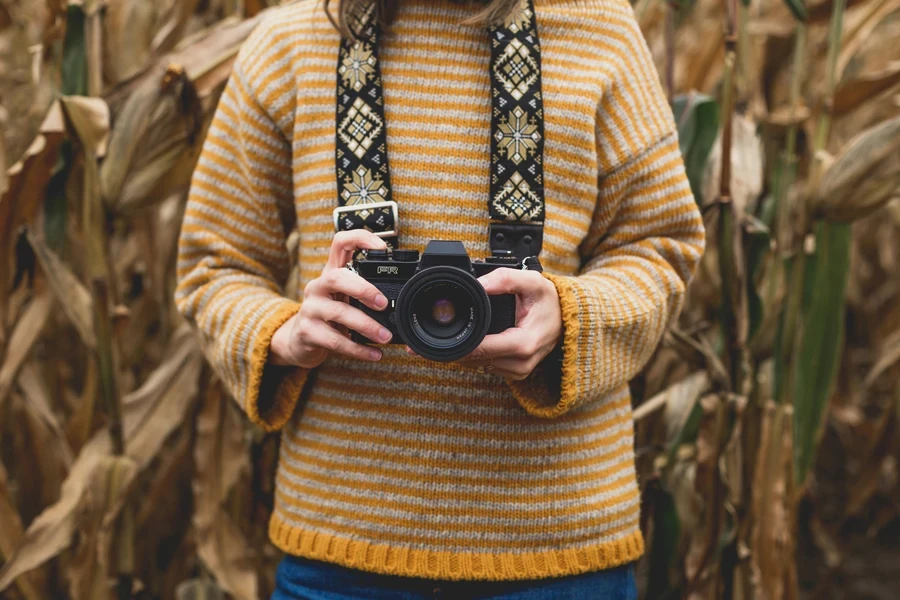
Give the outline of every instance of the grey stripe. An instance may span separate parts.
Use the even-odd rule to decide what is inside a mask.
[[[305,480],[282,469],[278,474],[291,483],[319,487],[324,494],[314,498],[286,486],[279,486],[280,493],[288,497],[316,504],[320,506],[350,512],[362,509],[373,515],[391,518],[415,518],[426,514],[438,521],[458,524],[511,526],[526,519],[544,521],[548,518],[558,524],[582,522],[597,517],[598,505],[610,505],[611,499],[635,490],[633,473],[624,472],[606,480],[605,483],[621,483],[620,487],[608,491],[591,494],[587,496],[541,502],[531,502],[543,492],[537,491],[524,497],[521,490],[516,497],[520,502],[492,502],[487,500],[487,496],[496,496],[499,489],[482,487],[479,491],[485,496],[485,501],[469,501],[455,500],[451,494],[461,490],[454,484],[451,489],[428,488],[435,496],[426,498],[369,489],[363,491],[343,484],[330,482],[324,487],[318,482]],[[386,504],[375,507],[338,499],[333,493],[340,493]],[[488,516],[476,516],[471,514],[457,515],[441,511],[470,510],[494,511],[498,513]],[[565,510],[578,508],[582,511],[574,515],[552,514],[549,518],[541,513]],[[387,508],[387,504],[400,504],[412,506],[422,510]],[[373,486],[380,486],[386,483],[379,480],[365,482]],[[618,501],[614,506],[618,509],[623,503]]]
[[[594,534],[602,539],[607,531],[628,525],[637,521],[636,513],[599,525],[590,525],[569,529],[563,534],[549,533],[541,529],[541,525],[535,524],[536,531],[525,533],[515,533],[508,531],[472,530],[454,531],[448,527],[440,532],[423,532],[422,527],[410,527],[393,524],[387,525],[361,520],[361,517],[351,518],[314,511],[300,507],[288,505],[281,500],[276,503],[281,516],[293,526],[304,529],[307,527],[289,517],[294,515],[317,521],[327,520],[339,526],[346,526],[369,533],[377,537],[386,535],[418,537],[442,537],[440,550],[484,552],[483,546],[477,545],[478,541],[508,542],[512,546],[526,541],[535,544],[528,551],[537,552],[546,549],[561,549],[566,544],[557,540],[585,536]],[[631,501],[616,505],[617,513],[636,508],[639,503],[639,497]],[[431,514],[416,515],[422,520],[434,522],[436,516]],[[344,536],[348,534],[331,530],[335,535]],[[585,542],[572,543],[576,546],[584,546]],[[540,545],[550,541],[551,545]],[[474,541],[476,545],[467,545]]]
[[[528,502],[532,505],[547,506],[580,504],[582,500],[575,498],[565,501],[562,497],[635,477],[630,456],[618,456],[592,464],[571,468],[548,466],[544,478],[579,477],[586,478],[616,467],[623,467],[614,474],[591,480],[583,479],[575,483],[551,483],[539,484],[536,476],[514,471],[478,471],[459,468],[409,468],[402,477],[342,470],[338,467],[324,467],[299,460],[285,454],[279,459],[292,468],[328,478],[338,475],[342,480],[364,484],[366,491],[331,480],[324,486],[344,489],[351,495],[370,495],[376,486],[396,491],[407,490],[420,493],[426,490],[438,490],[442,484],[423,485],[420,480],[428,481],[430,476],[455,477],[461,479],[475,475],[485,479],[494,478],[498,481],[511,482],[522,481],[521,488],[484,484],[471,484],[458,481],[453,483],[453,491],[498,496]],[[431,504],[435,506],[457,506],[460,501],[435,498],[425,502],[413,493],[379,494],[380,498],[412,503]],[[390,462],[390,457],[379,459],[353,459],[354,466],[374,468],[389,467],[395,471],[403,471],[404,465]],[[295,483],[305,482],[314,487],[324,485],[304,475],[295,475],[282,468],[280,473]],[[336,457],[325,452],[308,448],[300,452],[334,462]],[[608,448],[611,452],[629,444],[617,443]],[[556,498],[543,504],[535,499],[548,496]],[[473,502],[471,506],[483,506],[485,502]],[[288,450],[295,452],[295,446],[287,443]],[[505,505],[516,502],[501,502]]]
[[[455,437],[421,433],[409,438],[402,438],[398,435],[390,438],[390,442],[361,441],[334,436],[331,432],[356,433],[372,433],[365,427],[352,427],[328,428],[322,433],[305,430],[288,432],[283,439],[293,451],[301,452],[304,440],[326,444],[344,449],[369,451],[387,456],[391,455],[420,460],[429,458],[449,460],[459,460],[464,457],[469,461],[487,464],[509,464],[510,468],[522,466],[557,468],[567,460],[588,459],[600,452],[620,445],[632,445],[632,438],[628,431],[632,423],[627,422],[604,431],[602,437],[622,436],[617,440],[599,447],[575,450],[561,455],[524,456],[511,453],[517,447],[535,450],[534,442],[513,443],[501,441],[484,441],[472,443]],[[423,449],[421,445],[436,437],[442,438],[442,449]],[[486,453],[487,450],[510,450],[508,454]],[[545,449],[563,446],[558,439],[555,444],[546,444]],[[313,424],[315,420],[304,417],[303,422]],[[586,443],[582,436],[577,442]]]

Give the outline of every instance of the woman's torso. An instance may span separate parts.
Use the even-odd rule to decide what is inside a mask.
[[[380,572],[448,579],[517,579],[576,573],[626,563],[640,555],[639,496],[634,476],[630,401],[626,387],[553,420],[530,417],[516,402],[502,378],[410,357],[393,346],[376,365],[332,358],[321,367],[283,436],[271,537],[279,547],[290,553]],[[421,249],[431,239],[460,239],[474,258],[487,254],[490,131],[489,48],[485,30],[457,24],[475,9],[443,0],[403,1],[397,19],[380,46],[393,194],[400,207],[400,246]],[[617,0],[539,0],[536,7],[542,54],[545,131],[544,167],[547,213],[541,262],[550,271],[574,276],[583,260],[578,250],[597,209],[597,181],[622,143],[598,129],[597,107],[602,94],[618,93],[623,103],[639,102],[642,89],[610,88],[621,54],[640,41],[626,2]],[[335,71],[339,39],[318,2],[308,1],[279,10],[268,23],[257,71],[248,74],[260,82],[260,96],[291,142],[299,265],[298,290],[322,271],[333,233],[332,211],[337,203],[335,172]]]

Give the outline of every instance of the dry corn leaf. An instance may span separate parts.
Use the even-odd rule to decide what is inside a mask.
[[[872,367],[865,378],[863,386],[870,389],[880,377],[890,369],[900,363],[900,329],[891,335],[885,342],[879,353],[879,357],[876,363]]]
[[[59,149],[64,137],[65,126],[60,106],[57,101],[52,106],[40,129],[39,133],[21,160],[7,170],[7,188],[0,198],[0,271],[0,307],[6,306],[10,281],[10,275],[14,270],[12,262],[14,256],[12,246],[16,237],[15,233],[22,225],[32,221],[41,206],[52,171],[57,161]]]
[[[122,500],[127,489],[127,484],[133,480],[138,468],[131,458],[124,456],[104,456],[98,462],[97,468],[93,472],[80,511],[83,525],[79,528],[79,542],[72,561],[68,564],[69,595],[74,600],[107,600],[113,598],[111,575],[105,568],[104,545],[100,543],[102,524],[112,508]]]
[[[49,391],[44,380],[42,379],[37,366],[35,362],[30,362],[22,368],[18,378],[17,383],[24,396],[27,408],[35,413],[46,425],[54,435],[52,450],[59,453],[62,460],[66,467],[71,467],[74,457],[71,449],[56,414],[53,409]]]
[[[794,563],[790,541],[792,524],[790,487],[792,480],[791,472],[792,458],[791,444],[792,436],[791,416],[792,405],[778,405],[768,400],[763,408],[760,426],[759,452],[756,458],[750,510],[753,516],[753,528],[750,539],[751,561],[756,597],[776,600],[787,597],[785,590],[789,588],[791,575],[788,571],[793,568]]]
[[[685,406],[689,414],[690,409],[708,384],[709,380],[706,371],[698,371],[671,385],[663,391],[642,403],[635,408],[633,415],[634,421],[640,421],[650,414],[661,408],[665,408],[665,420],[667,427],[667,434],[671,436],[679,421],[681,416],[685,416]]]
[[[130,213],[163,200],[172,193],[187,186],[196,157],[204,117],[194,88],[182,69],[172,67],[164,74],[163,82],[148,80],[132,94],[123,107],[110,141],[110,152],[100,171],[101,192],[106,205],[122,213]]]
[[[154,458],[168,435],[183,422],[185,411],[197,394],[199,378],[203,365],[203,357],[193,333],[185,323],[172,336],[164,355],[165,359],[139,389],[126,395],[123,400],[124,431],[127,454],[136,460],[141,469]]]
[[[103,432],[88,443],[79,455],[62,485],[59,501],[44,510],[31,524],[14,552],[0,570],[0,591],[4,590],[21,575],[39,566],[57,554],[68,546],[75,531],[77,514],[80,507],[87,487],[103,453],[109,450],[107,435]]]
[[[34,296],[15,325],[7,345],[7,350],[0,368],[0,406],[2,406],[9,392],[11,386],[30,353],[31,349],[39,337],[49,317],[53,302],[53,298],[47,289]]]
[[[60,99],[61,106],[68,125],[75,137],[86,151],[97,157],[103,157],[106,153],[110,129],[110,115],[109,108],[105,101],[99,98],[79,96],[67,96]]]
[[[93,327],[92,318],[92,300],[87,289],[68,267],[46,244],[43,239],[39,238],[29,231],[28,240],[35,254],[52,291],[56,297],[62,310],[75,327],[85,345],[92,350],[96,347],[96,338]]]
[[[868,214],[884,205],[900,192],[900,116],[878,124],[859,134],[846,145],[818,179],[818,185],[813,183],[815,191],[811,199],[811,208],[818,214],[831,221],[850,222]]]
[[[0,560],[6,560],[11,554],[23,535],[23,528],[18,514],[9,494],[7,476],[5,469],[0,461]],[[47,597],[46,592],[46,580],[37,573],[32,573],[17,580],[17,589],[25,600],[42,600]]]
[[[868,40],[876,28],[888,17],[900,9],[900,0],[872,0],[861,7],[862,16],[857,24],[849,31],[844,32],[842,36],[840,50],[837,61],[837,68],[836,72],[838,80],[842,79],[844,73],[851,60],[857,53],[864,42]]]
[[[900,60],[892,62],[885,68],[873,73],[864,74],[842,83],[835,93],[833,111],[838,116],[853,110],[900,83]]]
[[[147,2],[143,0],[106,0],[106,8],[103,21],[104,66],[107,81],[113,85],[137,74],[144,69],[151,54],[151,47],[164,6],[162,2]]]
[[[220,382],[210,386],[196,424],[194,499],[193,525],[196,531],[198,555],[225,591],[242,600],[253,600],[258,597],[256,575],[248,544],[222,505],[241,472],[248,468],[248,458],[243,439],[244,425],[243,420],[222,389]]]
[[[764,150],[755,122],[744,116],[737,116],[732,120],[731,183],[731,196],[738,216],[755,212],[756,203],[763,189],[764,175]],[[722,154],[721,131],[708,158],[703,180],[703,197],[708,201],[719,197]]]
[[[123,400],[123,428],[128,456],[136,462],[138,472],[148,465],[172,431],[182,424],[191,400],[196,396],[197,384],[203,361],[192,332],[186,324],[172,335],[167,354],[167,358],[139,389],[125,396]],[[81,450],[63,484],[59,501],[42,512],[29,526],[21,543],[0,571],[0,591],[4,590],[20,575],[40,565],[68,547],[75,529],[76,518],[83,504],[86,490],[96,469],[102,468],[101,461],[112,450],[107,430],[100,430]]]

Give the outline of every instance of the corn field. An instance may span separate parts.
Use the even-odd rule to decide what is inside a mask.
[[[637,0],[634,8],[672,103],[691,186],[705,216],[709,249],[689,292],[687,307],[644,371],[634,382],[636,445],[647,553],[637,569],[642,599],[895,598],[900,584],[900,385],[900,202],[900,118],[900,0]],[[175,248],[190,175],[238,48],[273,0],[0,0],[0,483],[0,598],[93,600],[110,598],[251,599],[269,596],[279,555],[266,537],[279,440],[252,427],[224,393],[173,305]]]

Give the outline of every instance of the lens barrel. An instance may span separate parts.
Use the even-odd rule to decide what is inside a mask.
[[[450,362],[466,356],[479,345],[486,335],[491,321],[490,301],[483,287],[472,274],[456,267],[448,266],[434,266],[419,271],[405,283],[397,299],[396,318],[398,332],[405,343],[417,354],[427,359],[442,362]]]

